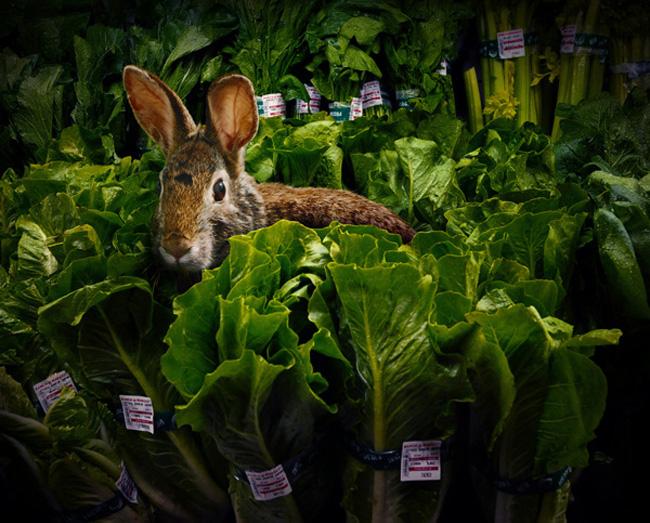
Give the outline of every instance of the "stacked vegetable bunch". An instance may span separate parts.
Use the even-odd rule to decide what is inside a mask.
[[[650,63],[650,41],[647,30],[650,25],[649,13],[642,6],[635,2],[614,2],[604,1],[602,7],[603,17],[606,21],[610,32],[611,46],[611,73],[609,79],[610,91],[622,103],[635,86],[642,86],[647,88],[648,74]]]
[[[0,35],[4,38],[1,63],[2,73],[0,83],[2,118],[10,124],[3,127],[0,137],[2,163],[21,171],[25,158],[42,162],[48,159],[47,147],[52,139],[59,138],[64,130],[72,125],[77,125],[90,142],[103,142],[106,156],[95,161],[112,161],[116,150],[137,150],[138,135],[126,131],[125,100],[122,85],[122,71],[125,65],[133,63],[156,73],[184,99],[198,86],[215,79],[226,71],[221,52],[224,39],[236,29],[236,18],[220,4],[204,5],[200,2],[155,2],[150,5],[142,2],[131,15],[133,21],[127,27],[124,20],[112,20],[116,16],[101,12],[96,14],[87,5],[31,10],[25,6],[15,12],[18,18],[8,17]],[[102,21],[94,23],[95,16]]]
[[[226,475],[240,514],[259,515],[271,507],[291,519],[333,505],[340,480],[345,484],[347,514],[366,521],[370,514],[434,517],[444,496],[444,483],[402,483],[394,471],[377,471],[340,443],[339,426],[348,427],[356,446],[379,452],[397,450],[404,440],[448,439],[458,431],[454,403],[473,402],[472,452],[479,476],[517,483],[551,474],[588,463],[586,447],[604,411],[604,373],[590,361],[594,346],[617,342],[617,331],[581,331],[559,317],[581,322],[572,285],[574,261],[593,242],[584,225],[593,220],[610,291],[630,321],[647,318],[646,272],[638,253],[645,243],[637,232],[647,220],[644,185],[629,175],[646,165],[632,133],[617,145],[629,147],[628,155],[602,157],[601,170],[560,184],[549,166],[550,140],[529,127],[517,129],[501,119],[470,139],[457,162],[452,155],[459,145],[450,136],[386,138],[386,129],[367,128],[382,148],[352,156],[377,167],[358,172],[377,175],[393,156],[408,187],[451,186],[456,197],[443,214],[446,231],[421,232],[408,248],[392,236],[372,228],[333,226],[317,232],[286,222],[232,241],[232,254],[221,268],[204,274],[204,280],[175,301],[176,321],[170,314],[167,276],[150,272],[148,219],[156,203],[153,185],[161,165],[156,153],[108,166],[90,164],[86,157],[32,166],[22,177],[3,176],[3,215],[12,217],[4,238],[11,247],[3,291],[3,361],[11,371],[2,387],[38,383],[50,373],[66,369],[84,398],[76,408],[103,414],[100,436],[114,473],[104,480],[105,495],[76,501],[66,495],[64,508],[91,506],[115,496],[114,476],[123,459],[150,511],[175,514],[227,513]],[[270,502],[255,500],[245,474],[293,462],[309,463],[306,474],[293,480],[293,493]],[[116,399],[123,393],[151,397],[158,427],[153,434],[129,431],[114,420]],[[21,409],[3,429],[14,445],[31,449],[41,484],[53,482],[53,456],[23,437],[35,416]],[[578,143],[588,143],[612,130],[585,130],[593,105],[566,116],[567,131],[556,151],[556,162],[567,166]],[[500,496],[485,505],[515,521],[539,510],[538,494]],[[564,511],[566,484],[563,490],[544,494],[543,511]],[[416,204],[433,206],[434,195],[418,188]],[[612,100],[606,104],[621,124],[629,118]],[[159,424],[175,408],[180,429]],[[403,109],[394,116],[403,126],[418,114]],[[67,137],[78,151],[93,149],[79,137]],[[587,192],[597,188],[599,210],[595,211]],[[575,400],[558,409],[554,394]],[[427,170],[416,167],[423,156],[432,162]],[[588,323],[605,324],[602,316],[593,316]],[[583,135],[568,132],[572,120]],[[555,432],[559,418],[570,424]],[[578,279],[598,277],[581,270]],[[315,484],[323,498],[314,504]],[[78,444],[69,456],[84,453]]]
[[[487,0],[480,3],[477,20],[481,35],[480,73],[473,66],[463,72],[468,105],[468,120],[470,128],[475,132],[494,116],[516,119],[517,123],[532,122],[539,125],[556,140],[560,137],[560,116],[555,112],[565,104],[575,105],[583,100],[593,98],[604,90],[610,92],[622,103],[634,87],[647,81],[649,52],[646,34],[649,27],[647,13],[635,2],[588,0],[572,0],[565,2],[534,2]],[[479,74],[482,80],[482,97],[478,83]]]
[[[555,142],[536,125],[495,117],[473,134],[452,112],[450,96],[429,91],[417,102],[386,115],[338,122],[323,112],[302,119],[262,118],[258,135],[247,150],[247,168],[258,180],[353,189],[392,208],[420,231],[409,246],[378,228],[336,225],[315,231],[287,221],[231,240],[231,255],[184,294],[176,297],[172,275],[160,271],[150,253],[150,218],[157,204],[155,185],[164,160],[155,148],[132,160],[121,145],[142,135],[125,128],[120,71],[130,60],[159,72],[198,113],[201,82],[242,66],[257,47],[239,42],[228,50],[232,63],[213,53],[224,45],[221,36],[244,30],[231,10],[170,2],[140,26],[121,29],[97,24],[73,38],[54,16],[20,22],[47,24],[64,45],[48,47],[65,65],[52,65],[51,58],[3,50],[3,112],[14,115],[3,132],[5,169],[0,180],[0,483],[3,503],[30,517],[69,519],[108,517],[135,520],[454,521],[466,506],[449,495],[463,477],[471,478],[487,521],[563,521],[569,501],[572,470],[590,465],[596,428],[606,414],[606,391],[639,393],[644,371],[640,344],[648,335],[650,273],[647,231],[650,227],[650,100],[639,88],[622,104],[607,93],[560,110],[562,135]],[[437,23],[435,17],[411,17],[419,33],[386,33],[381,47],[401,60],[400,46]],[[597,362],[620,348],[634,363],[635,379],[620,381]],[[414,76],[430,74],[431,58],[421,48],[416,60]],[[92,14],[74,13],[79,34]],[[384,3],[378,11],[398,17],[394,7]],[[419,457],[426,450],[425,471],[413,462]],[[278,76],[251,70],[261,80]],[[281,31],[267,51],[279,48]],[[362,45],[354,35],[346,49]]]

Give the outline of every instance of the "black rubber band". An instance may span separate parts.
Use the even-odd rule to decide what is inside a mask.
[[[401,462],[401,450],[395,450],[378,452],[368,447],[357,442],[355,438],[350,433],[346,433],[343,438],[344,443],[348,451],[354,458],[363,463],[369,465],[376,470],[386,470],[399,469]]]
[[[281,463],[284,472],[290,484],[307,471],[311,469],[314,465],[324,454],[326,449],[330,447],[331,443],[331,438],[324,436],[320,441],[311,451],[301,453]],[[249,484],[248,477],[245,470],[233,463],[231,463],[236,473],[236,477],[244,481]]]
[[[480,42],[479,47],[479,57],[488,58],[502,60],[499,56],[498,39],[486,40]],[[539,35],[534,32],[529,33],[524,33],[524,46],[527,47],[539,44]]]
[[[534,479],[530,478],[517,479],[505,478],[488,471],[485,467],[481,468],[472,462],[472,467],[480,474],[484,476],[496,489],[507,494],[514,495],[539,494],[559,490],[568,480],[572,470],[568,467],[564,467],[544,477]]]
[[[95,521],[115,514],[124,508],[126,504],[122,495],[118,492],[115,496],[97,505],[71,510],[53,515],[53,521],[56,523],[85,523]]]
[[[401,450],[394,450],[379,452],[358,442],[351,433],[345,433],[343,437],[344,444],[349,452],[354,458],[363,463],[369,465],[376,470],[392,470],[400,468],[402,454]],[[440,457],[441,461],[447,461],[453,456],[453,438],[448,438],[442,441],[440,449]]]

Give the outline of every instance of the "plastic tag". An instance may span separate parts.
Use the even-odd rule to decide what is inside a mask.
[[[64,386],[71,388],[76,392],[77,390],[71,378],[66,371],[61,371],[61,372],[53,374],[46,379],[33,386],[35,393],[44,412],[47,412],[52,404],[58,399]]]
[[[361,92],[362,107],[364,110],[374,106],[385,105],[391,107],[390,100],[387,93],[382,88],[380,82],[375,80],[375,81],[366,82],[363,86]]]
[[[261,96],[255,96],[258,113],[258,115],[263,117],[264,115],[264,104]]]
[[[282,94],[278,93],[274,93],[268,94],[262,96],[263,117],[267,117],[280,116],[284,119],[286,112],[286,105],[284,100]]]
[[[626,70],[627,74],[630,79],[636,79],[640,77],[645,75],[650,74],[650,59],[645,61],[628,63]]]
[[[420,481],[441,480],[441,440],[428,440],[426,441],[416,441],[404,442],[402,447],[401,470],[401,481]]]
[[[319,112],[320,110],[321,95],[314,86],[309,86],[305,84],[308,93],[310,98],[309,102],[300,99],[296,100],[296,114],[314,114]]]
[[[119,397],[122,405],[125,425],[128,430],[140,431],[154,433],[154,411],[151,399],[145,396],[125,395],[120,395]]]
[[[340,102],[331,102],[329,105],[329,114],[333,117],[336,122],[345,121],[350,119],[350,115],[351,109],[349,105],[344,104]]]
[[[282,465],[278,465],[272,469],[261,472],[254,472],[246,471],[247,476],[255,499],[261,501],[265,501],[288,495],[292,492],[292,489]]]
[[[349,105],[339,102],[331,102],[329,105],[330,115],[338,122],[349,120],[353,120],[363,115],[363,103],[361,98],[353,98],[351,104]]]
[[[575,45],[575,39],[577,31],[577,25],[572,24],[560,27],[561,35],[561,40],[560,53],[573,53]]]
[[[120,492],[126,499],[132,503],[137,503],[138,491],[137,487],[128,472],[122,460],[121,467],[121,473],[118,479],[115,483],[116,486]]]
[[[412,108],[408,101],[419,96],[420,90],[416,88],[412,89],[399,90],[395,92],[395,96],[398,108],[402,108],[412,109]]]
[[[514,30],[497,33],[497,38],[499,53],[499,57],[503,59],[507,59],[525,56],[525,42],[523,29],[516,29]]]
[[[350,106],[350,120],[353,120],[363,115],[363,103],[362,99],[357,97],[352,99]]]

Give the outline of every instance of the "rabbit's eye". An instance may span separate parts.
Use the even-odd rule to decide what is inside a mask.
[[[225,197],[226,189],[225,185],[223,181],[224,180],[219,179],[214,185],[213,188],[213,192],[215,201],[219,202],[220,201]]]

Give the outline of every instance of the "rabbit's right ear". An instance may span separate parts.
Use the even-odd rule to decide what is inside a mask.
[[[123,70],[123,82],[129,102],[140,125],[144,130],[160,147],[166,158],[186,139],[188,135],[196,130],[197,126],[186,108],[176,93],[156,76],[143,69],[129,64]]]

